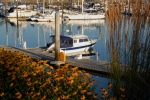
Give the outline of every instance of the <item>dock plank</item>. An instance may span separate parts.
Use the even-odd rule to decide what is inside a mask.
[[[108,74],[106,73],[110,73],[110,64],[107,62],[93,60],[87,59],[76,59],[69,57],[67,57],[66,62],[67,63],[74,66],[78,66],[80,68],[84,69],[98,72]],[[54,61],[54,53],[47,53],[49,52],[42,50],[44,49],[36,48],[28,49],[24,49],[13,47],[4,46],[0,46],[1,47],[5,49],[5,50],[16,51],[22,52],[27,54],[33,58],[38,59],[44,59],[52,61]]]

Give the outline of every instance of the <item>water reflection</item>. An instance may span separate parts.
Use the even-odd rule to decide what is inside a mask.
[[[124,50],[129,51],[130,41],[131,41],[133,36],[132,33],[133,24],[131,19],[124,19],[123,21],[122,19],[122,23],[121,27],[118,26],[119,29],[120,27],[120,34],[110,34],[110,30],[108,26],[107,21],[103,20],[85,20],[87,21],[81,20],[71,20],[67,22],[64,22],[63,26],[60,22],[60,32],[62,35],[79,34],[83,34],[87,35],[91,38],[99,38],[99,39],[93,48],[99,55],[99,59],[103,61],[110,61],[110,53],[112,53],[112,50],[110,49],[112,45],[118,43],[121,45],[121,49]],[[22,21],[18,21],[14,18],[15,19],[1,19],[0,22],[1,36],[1,40],[0,44],[3,45],[13,46],[15,47],[24,48],[24,44],[26,41],[26,47],[28,48],[32,48],[45,47],[49,40],[49,36],[51,35],[55,35],[55,22],[34,22]],[[145,33],[143,35],[143,39],[146,39],[146,30]],[[96,60],[97,59],[95,55],[92,59]],[[131,33],[127,31],[129,31],[130,28]],[[125,57],[120,58],[123,60],[124,58]]]
[[[149,22],[149,17],[141,18],[143,17],[137,17],[135,16],[131,18],[128,17],[122,18],[122,16],[119,18],[110,18],[107,20],[99,20],[95,22],[94,21],[96,20],[89,20],[84,21],[80,20],[76,21],[69,21],[64,23],[61,28],[60,31],[63,35],[74,34],[85,34],[89,36],[91,38],[100,37],[99,41],[95,44],[94,49],[99,54],[98,57],[100,60],[104,61],[106,60],[115,62],[113,67],[115,67],[121,64],[119,63],[127,64],[133,67],[133,72],[141,70],[143,75],[143,68],[145,68],[149,69],[150,65],[149,64],[149,57],[150,37],[150,30],[148,22]],[[46,44],[48,40],[50,35],[54,35],[55,33],[55,23],[53,22],[48,23],[36,22],[23,22],[19,21],[17,25],[15,20],[15,22],[14,22],[10,20],[8,22],[2,19],[0,21],[0,28],[1,32],[0,37],[0,44],[2,45],[15,46],[18,47],[23,48],[23,43],[25,40],[27,44],[27,48],[31,48],[42,47],[46,46]],[[127,83],[129,79],[133,82],[130,83],[139,83],[136,78],[132,78],[129,76],[127,79]],[[144,79],[145,77],[144,83],[147,81],[148,77],[149,74],[145,74],[148,76],[146,77],[144,76],[139,79]],[[121,77],[121,73],[118,74],[114,72],[119,80],[120,82],[120,77],[118,78],[119,74]],[[92,59],[96,60],[97,59],[93,57],[89,59]],[[95,75],[96,80],[100,80]],[[141,86],[141,90],[142,89],[145,84]],[[21,27],[26,24],[25,28]],[[143,92],[143,93],[144,94],[149,92]],[[133,73],[133,77],[136,75],[134,74]],[[16,26],[20,26],[18,27],[16,29]],[[138,87],[137,91],[140,88]],[[15,45],[14,45],[14,41],[15,41]],[[115,12],[110,12],[113,13]],[[112,17],[114,16],[109,16]],[[144,22],[139,22],[142,21]],[[21,40],[22,42],[19,41]],[[138,76],[139,78],[139,73]]]
[[[55,35],[55,22],[36,22],[22,21],[18,21],[14,18],[15,19],[7,19],[1,22],[0,30],[1,28],[3,35],[3,37],[1,33],[1,40],[0,45],[5,45],[22,48],[25,48],[24,44],[26,43],[26,48],[32,48],[45,47],[49,40],[49,36],[51,35]],[[99,38],[99,39],[93,48],[97,53],[98,51],[98,57],[95,56],[90,58],[95,60],[98,59],[103,60],[107,60],[107,57],[105,56],[107,53],[106,47],[103,47],[106,45],[104,41],[105,29],[104,30],[105,24],[105,20],[90,20],[84,21],[78,20],[80,21],[74,21],[64,22],[63,26],[60,22],[60,33],[64,35],[75,34],[84,34],[89,36],[89,38]],[[8,40],[6,44],[5,39]],[[5,33],[5,37],[4,39],[4,33]],[[8,34],[6,35],[6,32]],[[7,36],[7,39],[6,38],[6,36]],[[4,30],[5,29],[7,30]]]

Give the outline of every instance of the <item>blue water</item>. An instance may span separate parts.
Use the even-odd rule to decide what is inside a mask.
[[[5,19],[1,19],[0,22],[0,45],[12,46],[14,47],[23,48],[23,42],[27,42],[26,43],[27,48],[33,48],[42,47],[46,46],[46,45],[49,40],[49,36],[55,34],[55,23],[53,22],[35,22],[19,21],[17,25],[17,23],[15,19],[11,19],[10,21],[6,21]],[[107,35],[105,31],[105,20],[100,20],[103,22],[98,23],[94,23],[90,21],[89,22],[87,21],[83,22],[79,21],[79,22],[77,21],[64,24],[63,30],[65,30],[62,33],[62,24],[60,24],[60,34],[84,34],[89,36],[89,38],[99,38],[99,39],[93,48],[97,53],[98,51],[98,58],[95,56],[91,56],[91,58],[89,59],[95,60],[108,61],[108,52],[106,44],[106,35]],[[96,76],[98,75],[93,75],[93,77],[96,81],[97,89],[94,91],[100,95],[100,93],[99,89],[102,87],[106,87],[108,83],[108,79],[104,77]],[[101,33],[100,31],[101,29]],[[20,27],[17,27],[18,26]]]
[[[70,21],[66,23],[63,25],[63,29],[64,31],[62,32],[62,24],[60,24],[60,34],[83,34],[87,35],[91,38],[99,38],[99,39],[96,43],[93,48],[99,54],[98,56],[98,60],[96,56],[92,56],[91,59],[93,60],[110,61],[110,55],[111,49],[109,49],[110,43],[110,39],[112,39],[114,48],[118,46],[120,46],[121,52],[119,52],[121,56],[121,61],[125,61],[124,56],[126,56],[126,60],[130,60],[129,55],[130,57],[129,52],[131,48],[132,50],[132,39],[134,39],[135,33],[133,29],[134,25],[133,26],[132,20],[124,21],[121,26],[116,27],[120,31],[118,35],[115,31],[112,35],[109,31],[107,22],[104,20],[98,20],[94,22],[92,21],[80,21],[76,20],[78,21]],[[33,22],[19,21],[19,26],[15,20],[5,21],[5,19],[0,19],[0,45],[4,45],[16,47],[21,48],[23,48],[23,42],[27,42],[27,48],[33,48],[42,47],[46,46],[46,45],[49,40],[49,36],[55,34],[55,23],[53,22]],[[99,90],[101,87],[106,88],[109,81],[111,81],[107,78],[105,77],[97,76],[96,74],[92,74],[93,77],[96,81],[97,86],[95,91],[99,95],[101,94]],[[139,36],[141,45],[142,44],[146,44],[146,37],[149,41],[149,35],[150,31],[149,29],[149,25],[146,25],[143,30]],[[117,53],[117,49],[116,48],[115,53]],[[109,38],[111,37],[111,34],[113,38]],[[117,46],[117,42],[119,43]]]
[[[35,22],[19,21],[17,25],[17,23],[16,19],[11,19],[6,21],[5,19],[1,19],[0,22],[0,45],[4,45],[16,47],[21,48],[23,48],[23,42],[27,42],[26,43],[27,48],[33,48],[42,47],[46,46],[46,45],[49,40],[49,36],[53,34],[55,34],[55,23],[53,22]],[[106,39],[105,24],[105,20],[91,21],[80,21],[76,20],[78,21],[70,21],[64,24],[63,27],[63,33],[62,30],[62,25],[60,22],[60,34],[84,34],[89,36],[89,38],[99,38],[99,39],[93,48],[97,53],[98,51],[98,58],[95,57],[97,56],[91,56],[91,59],[94,60],[108,61],[108,53],[109,55],[106,45]]]

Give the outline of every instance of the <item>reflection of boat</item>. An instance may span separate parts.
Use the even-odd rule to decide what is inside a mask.
[[[8,21],[12,26],[17,26],[17,24],[20,26],[25,27],[27,26],[27,22],[23,21],[19,21],[17,22],[17,19],[15,18],[9,18]]]
[[[75,59],[90,59],[94,56],[96,56],[94,55],[98,56],[98,53],[97,52],[92,49],[94,48],[91,48],[87,51],[83,51],[71,53],[68,53],[65,55]]]
[[[38,25],[48,27],[50,28],[51,26],[54,30],[55,28],[55,22],[30,22],[31,25]]]
[[[67,53],[71,53],[83,51],[87,51],[92,47],[93,47],[95,43],[96,43],[98,39],[89,39],[88,36],[81,34],[77,34],[73,35],[60,35],[60,49],[67,54]],[[50,41],[47,45],[48,49],[47,47],[47,51],[53,51],[55,48],[55,36],[53,35],[51,36],[50,37]]]
[[[71,20],[64,22],[67,24],[72,24],[83,25],[96,24],[104,24],[105,20],[103,19],[99,19],[101,20]]]

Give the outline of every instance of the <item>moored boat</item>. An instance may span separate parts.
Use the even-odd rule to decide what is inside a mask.
[[[97,42],[98,38],[94,39],[88,39],[90,38],[86,35],[80,34],[76,34],[74,35],[60,35],[60,51],[65,52],[67,55],[67,53],[71,53],[83,51],[87,51],[92,47],[93,47],[96,42]],[[54,51],[55,47],[55,35],[51,35],[53,36],[50,36],[50,41],[51,42],[47,43],[47,51]]]
[[[64,16],[69,18],[69,20],[91,20],[104,19],[105,17],[105,15],[103,14],[91,14],[86,13],[82,14],[68,14]]]
[[[24,18],[22,17],[26,18],[31,17],[29,16],[35,15],[39,12],[31,10],[27,10],[26,5],[21,5],[17,7],[11,7],[6,14],[5,16],[4,14],[5,17],[10,18],[16,18],[17,16],[17,14],[19,18],[20,17]],[[18,11],[18,14],[17,13]]]

